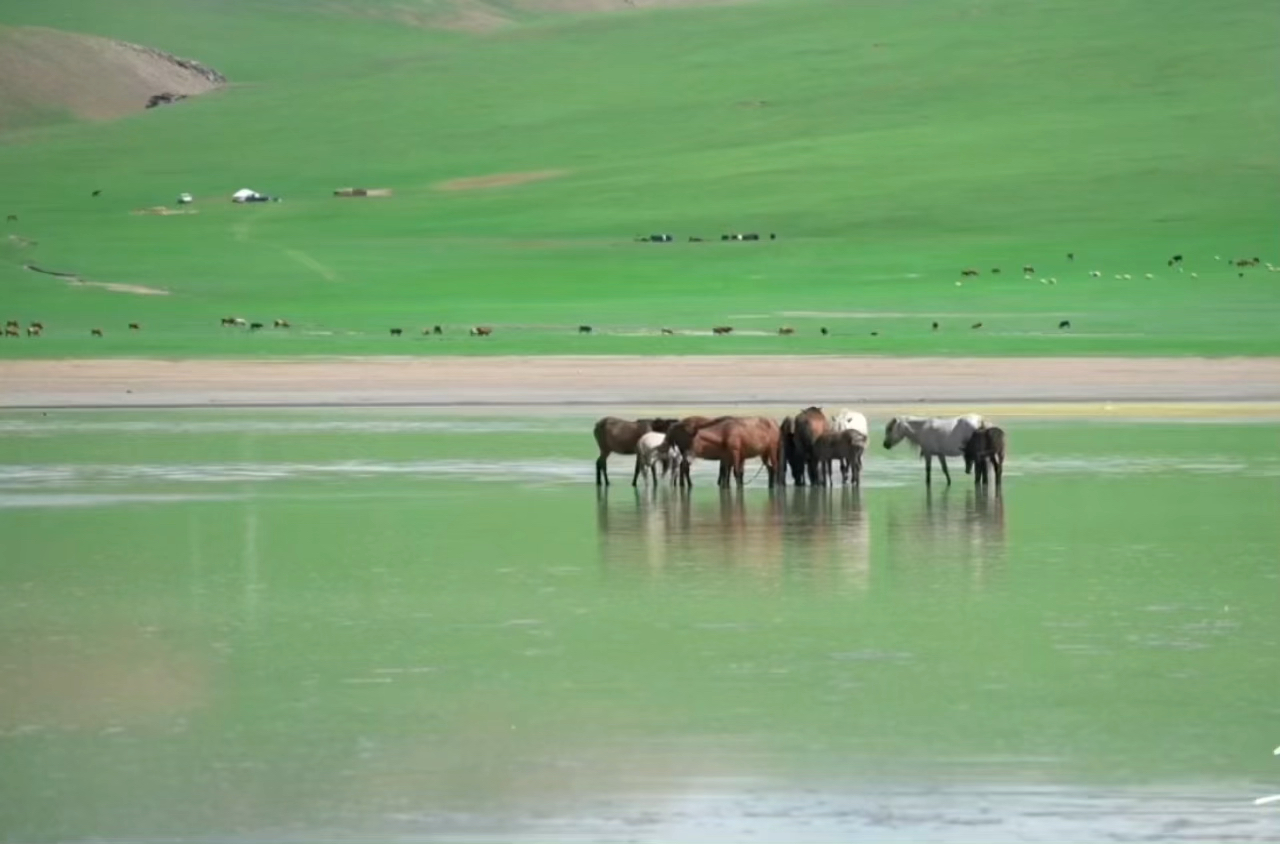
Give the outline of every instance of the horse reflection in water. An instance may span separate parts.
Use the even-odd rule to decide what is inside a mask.
[[[1006,530],[1004,499],[1000,496],[990,496],[981,491],[967,490],[960,502],[955,495],[924,495],[923,502],[892,500],[886,516],[888,557],[912,576],[919,574],[933,581],[944,571],[953,574],[961,572],[972,587],[984,588],[1005,556]]]
[[[664,488],[627,496],[601,495],[596,504],[602,566],[611,573],[643,573],[655,579],[696,579],[730,576],[772,586],[804,582],[820,583],[825,587],[865,589],[869,574],[869,523],[857,488],[829,489],[809,487],[748,492],[735,489],[721,490],[719,496],[692,496]]]

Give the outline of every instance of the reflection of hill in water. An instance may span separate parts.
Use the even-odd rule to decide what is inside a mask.
[[[865,588],[869,566],[869,522],[858,492],[852,488],[836,489],[791,488],[764,493],[757,491],[684,494],[662,487],[655,491],[614,491],[598,496],[597,517],[603,565],[611,571],[647,571],[650,576],[684,575],[691,576],[730,573],[773,583],[786,578]]]

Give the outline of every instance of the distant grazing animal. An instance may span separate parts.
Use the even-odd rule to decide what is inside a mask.
[[[1035,270],[1034,266],[1028,265],[1024,265],[1023,270],[1024,274],[1029,275],[1035,275]]]
[[[674,237],[670,234],[651,234],[648,239],[652,242],[674,242]]]
[[[704,242],[704,238],[693,236],[689,236],[689,242]]]
[[[402,336],[403,330],[400,328],[390,328],[390,336]]]
[[[92,191],[91,195],[92,197],[96,197],[100,196],[102,191],[99,189],[95,189],[97,190]]]
[[[249,324],[248,328],[252,331],[260,330],[264,328],[264,324],[260,322],[254,322]]]
[[[42,331],[45,327],[42,322],[38,321],[34,321],[30,323],[30,327]]]
[[[239,327],[244,327],[248,325],[247,321],[243,318],[236,317],[232,319],[232,325]]]
[[[20,331],[18,327],[14,325],[8,325],[5,329],[5,336],[9,336],[16,337],[20,336]]]
[[[1173,263],[1181,263],[1183,260],[1183,255],[1179,254],[1176,254],[1169,260]]]
[[[972,325],[971,328],[975,330],[980,329],[984,326],[982,322],[977,322]]]
[[[1260,262],[1259,258],[1255,257],[1251,259],[1240,258],[1234,261],[1235,266],[1240,267],[1245,267],[1258,266]]]
[[[870,331],[870,336],[876,337],[880,336],[878,331],[872,331],[871,333]]]
[[[794,328],[787,326],[778,328],[778,335],[793,335],[795,332]]]
[[[982,427],[972,435],[964,446],[964,454],[966,462],[966,474],[972,468],[975,479],[975,486],[985,487],[989,485],[988,469],[994,469],[996,490],[1001,490],[1003,469],[1006,454],[1005,433],[999,426]]]
[[[27,335],[32,337],[36,336],[40,336],[42,333],[42,327],[32,324],[34,325],[29,326],[26,331]]]
[[[661,328],[661,335],[674,335],[674,330],[667,328]]]
[[[760,240],[760,235],[757,233],[748,233],[743,235],[741,239],[745,241],[756,241]]]
[[[224,327],[231,326],[235,325],[235,319],[230,317],[225,317],[220,319],[220,325]]]
[[[827,328],[825,327],[821,327],[820,332],[823,336],[827,336],[829,332]]]
[[[636,449],[636,462],[632,485],[636,486],[637,479],[643,475],[647,483],[652,479],[653,484],[657,485],[659,468],[664,477],[670,475],[674,484],[677,478],[678,468],[682,461],[680,450],[667,441],[666,433],[652,430],[643,434],[637,442]]]
[[[1102,274],[1100,271],[1095,270],[1090,272],[1090,276],[1093,278],[1100,278]]]
[[[931,485],[932,458],[937,456],[949,487],[951,483],[946,456],[962,456],[964,447],[973,433],[986,425],[981,416],[976,414],[968,414],[958,417],[934,418],[914,416],[895,416],[886,424],[884,446],[887,450],[905,439],[917,446],[925,460],[927,486]]]
[[[639,440],[646,433],[653,431],[665,434],[677,421],[673,419],[650,418],[635,420],[626,420],[614,417],[604,417],[597,421],[593,428],[593,435],[600,452],[596,462],[596,486],[609,485],[607,466],[607,458],[614,453],[629,455],[635,454]]]
[[[1067,259],[1070,261],[1074,261],[1075,256],[1073,252],[1069,252],[1068,254],[1067,252]]]
[[[722,242],[723,241],[728,241],[735,238],[735,236],[727,234],[722,234],[720,238]]]
[[[937,321],[933,321],[932,324],[932,330],[935,331],[939,330],[939,324]]]
[[[993,274],[999,274],[1001,273],[1001,269],[999,267],[995,267],[989,271]]]
[[[20,324],[18,320],[11,320],[6,321],[6,327],[12,327],[17,328]]]
[[[776,233],[770,233],[770,240],[775,240],[778,238],[777,237]]]
[[[434,325],[432,329],[432,334],[437,335],[442,335],[443,333],[442,326],[438,325]]]
[[[1238,273],[1238,278],[1243,278],[1245,277],[1243,272],[1239,272],[1241,273]]]
[[[290,328],[291,326],[290,321],[283,319],[275,319],[273,322],[273,328]]]
[[[91,329],[91,336],[100,338],[104,336],[103,330],[99,328]]]
[[[726,335],[732,332],[733,328],[729,326],[717,326],[712,328],[713,334],[718,335]]]
[[[972,268],[967,268],[961,271],[961,275],[966,277],[977,276],[979,275],[979,270]]]
[[[17,215],[11,214],[7,216],[7,222],[17,222],[19,218]]]
[[[590,325],[579,325],[577,330],[579,334],[591,334],[593,330]]]
[[[136,331],[140,331],[141,327],[139,323],[129,323],[128,326],[129,330]]]
[[[1060,329],[1069,329],[1071,326],[1071,322],[1068,320],[1063,320],[1059,322],[1058,327]]]
[[[477,326],[472,328],[470,332],[471,336],[477,336],[482,337],[487,336],[491,336],[493,332],[493,328],[488,326]]]

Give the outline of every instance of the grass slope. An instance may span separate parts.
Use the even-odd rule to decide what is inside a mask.
[[[1275,7],[1260,0],[1169,6],[1155,0],[889,3],[800,0],[582,15],[540,15],[526,5],[500,4],[516,22],[486,35],[405,25],[399,4],[160,0],[105,4],[86,0],[0,1],[0,24],[51,25],[129,40],[199,59],[231,77],[233,89],[107,125],[62,125],[0,135],[4,214],[20,215],[0,233],[0,317],[43,320],[47,336],[0,343],[0,356],[594,352],[765,352],[1279,354],[1280,274],[1227,269],[1225,258],[1256,255],[1278,264],[1280,109]],[[778,231],[778,242],[638,245],[630,237],[655,230],[714,238],[724,231]],[[21,269],[27,261],[97,281],[163,287],[170,296],[139,296],[68,284]],[[438,190],[438,183],[463,177],[557,170],[561,177],[477,190]],[[218,329],[218,317],[292,320],[294,330],[250,336]],[[171,201],[180,190],[200,196],[198,216],[143,217],[128,211]],[[234,207],[225,198],[244,185],[286,197],[281,204]],[[390,200],[335,200],[330,190],[352,184],[396,189]],[[700,331],[728,322],[739,336],[647,336],[661,326]],[[449,329],[445,339],[388,338],[391,325],[413,333],[438,322]],[[485,341],[459,336],[477,322],[500,327]],[[1182,275],[1164,266],[1175,251],[1188,257]],[[576,324],[591,323],[603,334],[576,337]],[[782,323],[797,327],[798,337],[770,336]],[[967,265],[984,275],[954,286]],[[1029,282],[1017,270],[1028,262],[1038,270]]]

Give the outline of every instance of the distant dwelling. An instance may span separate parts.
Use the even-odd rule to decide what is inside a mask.
[[[194,202],[194,198],[192,194],[184,192],[179,195],[177,201],[179,205],[190,204]]]
[[[264,202],[273,201],[280,201],[279,197],[272,197],[247,188],[235,192],[232,197],[233,202],[240,203]]]

